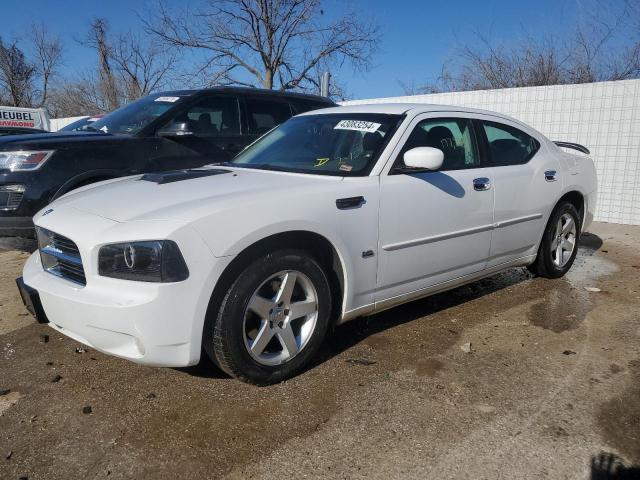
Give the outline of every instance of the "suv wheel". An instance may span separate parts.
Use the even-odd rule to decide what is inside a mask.
[[[268,254],[250,264],[229,288],[221,303],[214,322],[206,321],[204,343],[205,349],[215,362],[229,375],[250,383],[269,384],[281,381],[297,373],[317,351],[323,340],[328,327],[331,309],[330,287],[325,273],[315,260],[302,251],[294,250],[283,250]]]
[[[544,232],[535,262],[528,267],[531,272],[540,276],[548,278],[560,278],[571,268],[577,253],[580,234],[580,223],[577,210],[571,203],[563,202],[557,206],[552,214]]]

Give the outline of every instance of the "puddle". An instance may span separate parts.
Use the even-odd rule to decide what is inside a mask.
[[[629,362],[629,370],[632,375],[632,380],[630,386],[618,396],[613,398],[602,404],[597,418],[601,433],[606,443],[618,451],[629,460],[634,463],[640,463],[640,359]]]
[[[580,242],[580,248],[572,267],[565,277],[553,281],[553,288],[545,289],[543,298],[532,306],[527,314],[528,320],[534,325],[558,333],[578,328],[582,324],[587,314],[594,308],[594,295],[605,294],[609,292],[594,293],[588,292],[585,288],[592,288],[600,278],[611,275],[619,271],[618,267],[615,263],[595,254],[602,244],[600,238],[592,234],[584,235]]]
[[[557,280],[557,286],[553,290],[549,290],[541,301],[532,305],[527,313],[530,324],[558,333],[577,328],[581,325],[587,314],[593,309],[593,303],[587,292],[583,292],[571,286],[567,281],[561,280]]]

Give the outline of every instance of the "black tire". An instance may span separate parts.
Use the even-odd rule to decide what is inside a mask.
[[[571,267],[575,259],[578,249],[578,242],[581,231],[581,225],[578,213],[574,205],[568,202],[562,202],[556,206],[552,213],[544,232],[534,263],[527,267],[531,273],[546,278],[559,278],[565,275]],[[563,214],[569,214],[575,223],[577,232],[575,241],[576,243],[570,258],[564,266],[560,267],[553,262],[552,247],[556,225]]]
[[[227,374],[240,380],[257,385],[267,385],[282,381],[293,376],[301,370],[317,352],[323,341],[329,325],[331,312],[331,302],[330,287],[327,276],[316,260],[302,250],[287,249],[269,253],[249,264],[229,287],[218,308],[212,310],[206,320],[203,335],[203,345],[210,358]],[[245,345],[244,318],[245,312],[252,295],[261,284],[277,273],[288,270],[293,270],[303,273],[312,282],[317,294],[317,306],[318,312],[315,329],[304,347],[292,358],[286,362],[278,365],[264,365],[255,360],[249,353]]]

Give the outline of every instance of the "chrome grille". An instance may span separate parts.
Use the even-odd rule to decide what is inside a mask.
[[[21,202],[24,195],[25,190],[24,185],[16,184],[10,185],[0,185],[0,210],[8,211],[12,210],[16,210],[19,206]]]
[[[43,268],[49,273],[81,285],[86,285],[86,279],[80,253],[75,243],[68,238],[40,227],[36,227],[39,247]]]

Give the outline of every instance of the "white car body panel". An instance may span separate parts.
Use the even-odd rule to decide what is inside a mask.
[[[428,172],[410,175],[382,175],[379,228],[380,233],[378,302],[414,291],[431,287],[449,279],[471,274],[484,269],[490,247],[493,218],[493,192],[489,190],[485,192],[465,191],[464,186],[472,185],[473,178],[485,176],[485,169],[478,168],[441,172]],[[390,157],[395,159],[413,129],[421,120],[454,114],[447,112],[416,115],[403,133]],[[432,215],[429,209],[430,205],[437,205],[438,215]]]
[[[36,225],[73,239],[81,253],[87,284],[82,287],[44,271],[37,251],[28,261],[24,270],[24,283],[37,290],[52,327],[103,352],[151,365],[182,366],[199,362],[203,324],[211,295],[222,273],[246,248],[272,235],[298,231],[310,232],[324,237],[334,247],[343,274],[340,322],[480,278],[509,267],[533,262],[543,230],[557,201],[567,192],[579,192],[584,198],[584,229],[592,221],[596,198],[596,180],[592,160],[563,152],[538,132],[517,121],[491,112],[442,106],[393,104],[389,105],[361,105],[318,110],[303,115],[334,113],[393,113],[405,116],[366,177],[325,176],[228,167],[214,167],[232,172],[165,184],[141,181],[140,176],[117,179],[85,187],[61,197],[33,218]],[[480,168],[391,176],[390,169],[414,125],[423,118],[442,116],[487,119],[512,125],[535,137],[542,146],[526,165]],[[98,251],[102,245],[137,240],[173,240],[179,246],[190,272],[184,282],[165,284],[119,280],[100,276],[97,270]],[[363,196],[366,202],[358,208],[337,210],[336,199]],[[489,177],[492,187],[486,191],[474,191],[472,183],[477,177]],[[547,170],[557,171],[557,181],[544,180]]]

